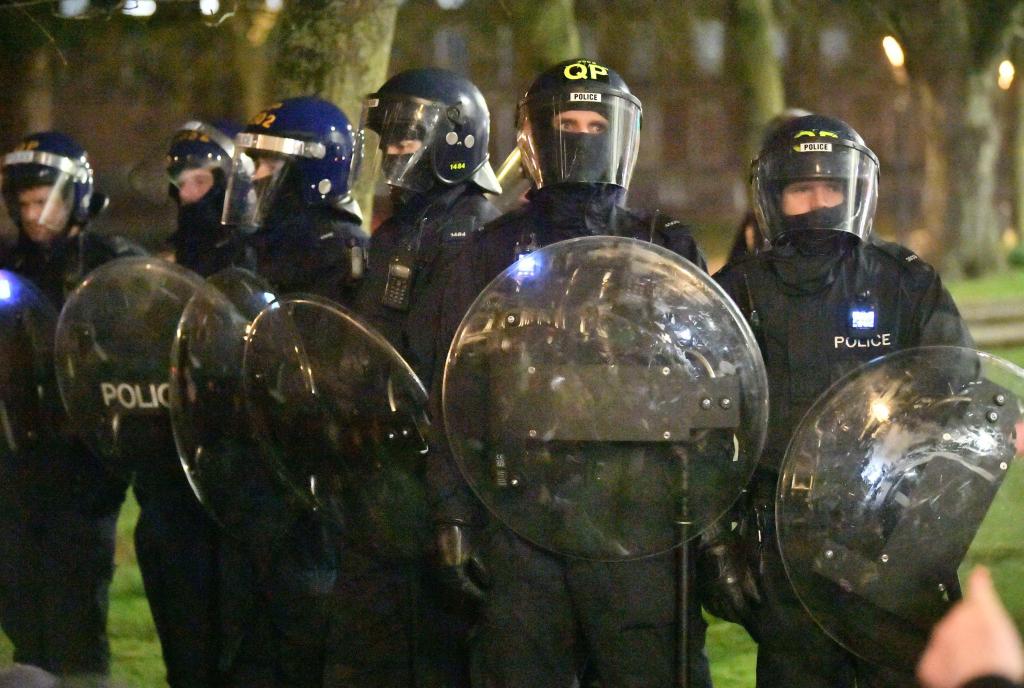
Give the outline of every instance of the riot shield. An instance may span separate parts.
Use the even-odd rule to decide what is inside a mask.
[[[623,560],[661,553],[698,534],[728,509],[749,479],[764,441],[767,417],[767,385],[760,353],[749,327],[727,295],[699,268],[665,249],[633,239],[603,236],[563,241],[522,257],[482,291],[460,324],[448,355],[443,386],[444,418],[451,448],[467,481],[490,511],[519,535],[548,550],[586,559]]]
[[[116,473],[126,478],[145,468],[145,479],[155,485],[172,485],[180,479],[181,468],[177,457],[168,414],[170,402],[169,367],[171,348],[182,312],[193,295],[205,287],[201,277],[183,268],[148,256],[117,259],[94,270],[68,298],[58,320],[55,343],[56,372],[62,399],[73,427],[96,454]]]
[[[384,338],[337,304],[315,296],[295,296],[272,303],[253,321],[244,353],[244,383],[251,421],[258,440],[282,479],[307,503],[339,524],[350,544],[389,558],[421,557],[429,534],[423,474],[426,451],[426,392],[409,366]]]
[[[196,292],[182,313],[171,351],[170,418],[178,453],[190,484],[197,497],[227,533],[245,538],[248,531],[258,521],[256,514],[267,512],[261,506],[265,500],[280,496],[281,490],[270,474],[250,431],[242,384],[242,363],[246,337],[252,320],[276,297],[267,283],[252,273],[238,268],[229,268],[207,279],[208,288]]]
[[[0,270],[0,483],[4,483],[47,439],[61,433],[62,417],[53,366],[53,338],[58,316],[52,304],[32,283],[17,274]]]
[[[818,624],[834,639],[865,660],[903,670],[912,670],[935,622],[960,595],[960,578],[973,563],[989,563],[997,581],[1017,585],[1024,574],[1024,532],[1017,512],[1024,495],[1024,473],[1020,454],[1024,370],[988,354],[958,347],[929,347],[898,352],[875,360],[850,373],[825,392],[803,418],[789,445],[780,478],[776,511],[779,542],[785,568],[798,597]]]

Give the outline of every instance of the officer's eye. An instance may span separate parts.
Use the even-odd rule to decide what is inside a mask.
[[[575,119],[567,118],[560,118],[558,121],[558,126],[561,131],[571,133],[580,131],[579,123]]]
[[[597,121],[591,122],[588,126],[588,132],[592,134],[604,134],[607,130],[607,124],[604,122]]]

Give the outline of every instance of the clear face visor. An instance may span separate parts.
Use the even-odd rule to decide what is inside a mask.
[[[816,141],[812,143],[796,143],[783,152],[774,151],[757,159],[754,164],[753,187],[758,219],[770,239],[774,241],[786,233],[808,229],[846,232],[865,240],[870,237],[877,200],[878,163],[870,153],[848,144]]]
[[[353,166],[354,184],[361,191],[374,188],[379,172],[388,185],[419,191],[429,190],[433,185],[433,175],[431,155],[446,109],[443,104],[411,97],[397,98],[382,98],[372,97],[365,100],[358,132],[356,136]]]
[[[611,93],[582,92],[537,97],[521,104],[518,115],[518,143],[523,163],[538,189],[546,185],[568,182],[605,183],[628,188],[637,158],[641,121],[641,107],[632,100]]]
[[[263,134],[243,133],[236,137],[235,153],[226,192],[221,222],[226,225],[239,227],[243,232],[253,232],[262,227],[281,189],[290,167],[299,158],[323,158],[326,153],[325,147],[320,143]]]
[[[176,156],[172,158],[167,167],[166,175],[169,183],[179,188],[185,183],[189,173],[198,170],[212,171],[222,167],[222,160],[193,155],[187,156]]]
[[[13,218],[29,233],[31,239],[38,240],[42,237],[31,236],[33,229],[44,228],[51,233],[58,233],[64,230],[70,221],[74,210],[75,182],[89,182],[90,174],[88,166],[78,161],[51,153],[36,151],[16,151],[3,157],[3,166],[9,179],[5,180],[4,187],[8,191],[6,200]],[[38,183],[33,183],[31,176],[21,177],[17,169],[18,165],[30,165],[47,168],[47,175],[39,177]]]

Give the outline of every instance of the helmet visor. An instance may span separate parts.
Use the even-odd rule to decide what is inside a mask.
[[[412,97],[386,98],[371,96],[364,101],[359,131],[356,137],[356,151],[353,164],[356,187],[362,190],[374,187],[379,171],[387,184],[420,192],[428,190],[434,185],[431,152],[438,137],[445,114],[444,104]]]
[[[754,162],[752,180],[758,218],[772,242],[787,233],[803,230],[844,231],[865,240],[870,236],[877,197],[878,162],[869,151],[851,142],[815,142],[801,142],[767,151]]]
[[[5,156],[3,160],[3,191],[12,219],[24,229],[32,240],[43,240],[43,236],[33,236],[33,230],[54,233],[62,232],[71,220],[75,203],[75,182],[88,182],[91,175],[87,166],[69,158],[47,152],[35,151],[16,151]]]
[[[222,216],[222,224],[238,227],[242,232],[254,232],[262,227],[281,189],[290,167],[299,158],[323,158],[326,153],[323,144],[282,137],[244,132],[236,138],[235,152],[227,188]]]
[[[642,111],[637,101],[609,93],[581,91],[533,97],[520,105],[518,116],[518,145],[522,153],[523,162],[536,187],[567,182],[604,183],[628,188],[637,157]]]

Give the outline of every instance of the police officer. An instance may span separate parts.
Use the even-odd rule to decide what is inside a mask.
[[[726,262],[731,262],[755,253],[764,248],[766,243],[764,232],[758,224],[753,210],[748,210],[739,226]],[[778,128],[793,119],[807,115],[812,113],[799,108],[787,108],[772,118],[764,127],[762,135],[762,145],[767,142]]]
[[[676,635],[675,600],[677,565],[672,555],[619,563],[599,563],[568,559],[540,549],[494,523],[483,532],[483,518],[448,456],[436,451],[429,476],[432,483],[440,553],[453,581],[465,592],[484,598],[483,618],[474,651],[474,677],[484,686],[570,686],[583,673],[582,661],[589,662],[599,683],[611,686],[667,686],[673,682]],[[490,281],[523,254],[556,241],[590,235],[613,234],[645,239],[666,247],[703,267],[704,261],[687,227],[660,215],[636,212],[622,205],[637,156],[641,118],[641,104],[616,72],[596,62],[579,58],[556,65],[539,75],[517,106],[518,146],[534,187],[525,206],[496,219],[473,237],[453,267],[443,306],[443,333],[439,351],[448,345],[472,300]],[[708,685],[710,680],[702,652],[705,625],[695,604],[690,616],[692,685]],[[493,585],[485,593],[478,560],[488,568]],[[432,397],[437,414],[440,375],[435,375]],[[481,556],[473,557],[473,540],[487,541],[476,546]]]
[[[378,163],[390,190],[394,212],[374,233],[370,243],[372,260],[358,300],[358,310],[396,346],[428,387],[438,353],[435,349],[435,322],[447,267],[468,238],[499,213],[485,195],[502,191],[489,162],[489,110],[478,88],[464,77],[443,69],[412,69],[397,74],[366,99],[360,135],[361,146],[356,175],[375,177]]]
[[[365,100],[355,169],[357,184],[372,188],[379,170],[390,190],[393,212],[375,231],[371,239],[369,268],[357,300],[357,311],[393,344],[428,388],[437,358],[446,352],[437,350],[437,319],[448,268],[470,236],[500,214],[485,195],[501,193],[489,160],[489,109],[479,89],[465,77],[443,69],[412,69],[396,74]],[[429,577],[420,593],[420,607],[428,618],[421,621],[417,661],[421,683],[433,680],[450,686],[467,680],[465,660],[460,658],[471,618],[471,609],[461,609],[461,600],[444,599]],[[445,627],[446,633],[436,633],[437,627]],[[430,577],[430,566],[422,574]],[[378,628],[386,633],[386,623]]]
[[[240,237],[245,250],[245,265],[267,280],[279,295],[299,291],[315,293],[351,308],[364,269],[367,235],[360,225],[361,213],[350,192],[349,175],[353,149],[352,129],[346,116],[334,104],[314,96],[283,99],[257,114],[235,138],[235,150],[222,221]],[[237,540],[224,538],[222,583],[225,624],[225,651],[220,661],[228,670],[228,683],[234,686],[324,686],[333,592],[339,581],[339,529],[320,514],[305,513],[272,494],[265,502],[265,513],[254,514],[252,526]]]
[[[750,596],[747,575],[722,576],[718,584],[729,589],[716,596],[724,608],[715,612],[743,622],[758,642],[757,686],[913,685],[912,666],[904,676],[889,676],[859,660],[824,635],[799,604],[786,577],[776,544],[774,500],[779,468],[791,432],[812,403],[832,382],[872,358],[905,348],[933,344],[970,346],[971,340],[955,306],[935,271],[906,248],[872,238],[878,179],[878,159],[849,125],[831,117],[809,114],[786,123],[772,136],[752,164],[752,184],[758,218],[771,243],[771,249],[723,268],[715,277],[745,314],[758,338],[766,364],[770,395],[770,425],[766,446],[751,486],[749,511],[738,518],[745,524],[744,549],[755,576],[756,597]]]
[[[235,139],[235,155],[221,222],[242,237],[246,264],[272,284],[279,294],[301,291],[313,292],[350,306],[354,303],[356,288],[363,276],[368,235],[360,226],[362,214],[349,189],[349,173],[353,155],[352,128],[346,116],[333,104],[311,95],[282,100],[256,115]]]
[[[0,583],[0,623],[14,645],[14,661],[32,664],[58,674],[107,674],[110,656],[106,632],[108,593],[112,575],[117,514],[124,496],[125,483],[110,476],[84,444],[60,427],[36,428],[41,439],[28,458],[30,465],[16,476],[0,476],[0,557],[4,576]],[[30,135],[2,159],[3,198],[19,234],[16,246],[2,266],[33,281],[59,311],[66,295],[91,270],[107,260],[139,251],[124,239],[99,236],[86,230],[87,223],[106,205],[106,197],[94,189],[92,170],[83,147],[59,131]]]
[[[196,120],[184,123],[173,137],[167,154],[166,169],[169,180],[168,193],[178,206],[177,229],[168,239],[174,250],[175,262],[205,277],[211,275],[232,264],[237,250],[236,243],[220,223],[228,177],[234,152],[233,138],[240,128],[229,122],[208,123]]]

